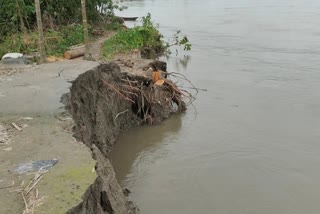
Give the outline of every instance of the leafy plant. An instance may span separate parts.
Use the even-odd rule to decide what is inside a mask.
[[[29,30],[33,30],[36,26],[36,18],[34,0],[0,0],[0,42],[3,41],[4,37],[10,34],[21,33],[24,27]],[[57,28],[62,25],[69,25],[73,23],[79,24],[82,23],[81,8],[80,0],[41,0],[41,9],[43,21],[43,25],[45,29]],[[113,4],[112,0],[91,0],[86,3],[88,20],[92,24],[103,20],[107,17],[112,17],[114,14],[114,8],[123,9]]]
[[[103,48],[104,57],[109,58],[116,54],[120,52],[127,52],[136,49],[148,48],[154,50],[157,54],[163,53],[170,54],[170,47],[175,46],[184,46],[185,51],[191,50],[191,45],[187,37],[185,36],[180,40],[180,30],[174,36],[174,40],[170,42],[163,42],[163,35],[158,31],[159,26],[157,25],[155,26],[151,20],[151,16],[149,13],[147,16],[142,18],[142,26],[136,26],[130,29],[120,31],[110,39],[105,42]]]
[[[171,52],[170,47],[175,46],[183,46],[183,50],[186,51],[190,51],[192,47],[191,42],[190,44],[188,37],[186,36],[182,36],[184,37],[180,38],[181,31],[179,29],[174,35],[172,40],[166,42],[166,48],[167,54],[171,54]],[[176,54],[178,54],[178,49],[176,49]]]

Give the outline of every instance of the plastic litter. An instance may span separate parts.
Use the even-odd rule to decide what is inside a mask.
[[[54,166],[54,165],[58,163],[58,159],[54,159],[50,160],[46,160],[34,161],[30,163],[26,163],[18,165],[16,169],[13,171],[19,174],[23,174],[27,172],[36,171],[44,171],[48,170]]]

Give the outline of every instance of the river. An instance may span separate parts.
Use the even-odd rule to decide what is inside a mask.
[[[182,115],[172,117],[161,125],[134,129],[121,138],[110,155],[121,185],[132,190],[130,197],[137,203],[143,214],[192,214],[196,213],[239,214],[320,214],[320,208],[320,26],[320,0],[314,0],[134,0],[125,2],[129,9],[119,14],[126,16],[143,16],[150,12],[155,23],[159,23],[161,32],[168,37],[179,29],[189,37],[193,45],[191,53],[179,52],[178,58],[174,54],[168,61],[168,70],[180,72],[188,77],[195,85],[209,90],[199,93],[193,107],[189,106],[188,111]]]

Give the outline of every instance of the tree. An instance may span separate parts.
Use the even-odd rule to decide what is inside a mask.
[[[86,10],[86,2],[85,0],[81,0],[82,14],[83,25],[84,35],[85,51],[85,59],[88,59],[89,57],[89,49],[88,44],[89,46],[88,42],[89,44],[88,29],[87,19]]]
[[[19,4],[18,0],[16,0],[16,4],[19,18],[20,22],[20,28],[24,35],[26,35],[27,31],[27,30],[24,23],[23,18],[23,17],[20,5]]]
[[[0,0],[0,41],[3,41],[6,36],[18,33],[24,31],[24,27],[28,30],[33,30],[37,22],[35,10],[35,0]],[[78,24],[82,22],[80,0],[39,0],[41,3],[41,9],[43,17],[44,27],[47,25],[51,27],[56,26],[68,25],[74,23]],[[114,5],[111,0],[86,0],[86,7],[87,23],[94,23],[105,19],[108,16],[113,16],[113,10],[118,7]]]
[[[38,49],[40,56],[40,63],[45,63],[46,59],[46,56],[44,44],[44,40],[42,24],[41,13],[40,4],[39,0],[35,0],[36,16],[37,17],[38,33],[39,34],[38,37],[39,40],[38,45]]]

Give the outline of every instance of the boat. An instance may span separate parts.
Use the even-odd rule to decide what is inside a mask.
[[[139,18],[137,17],[118,17],[124,20],[125,21],[135,21]]]

